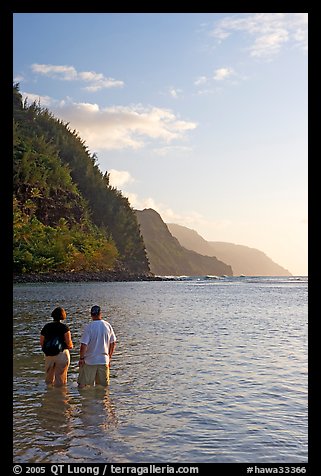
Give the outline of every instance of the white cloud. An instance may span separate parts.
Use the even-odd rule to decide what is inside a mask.
[[[216,69],[211,77],[203,76],[198,77],[194,82],[194,85],[198,88],[197,95],[207,95],[212,94],[219,91],[218,87],[213,88],[213,80],[217,82],[218,81],[222,82],[232,78],[234,79],[245,79],[245,77],[241,78],[240,75],[235,72],[233,68],[229,67],[222,67]]]
[[[135,209],[141,210],[147,208],[151,208],[158,212],[165,223],[174,223],[194,229],[198,230],[200,233],[205,230],[214,237],[218,231],[225,230],[231,226],[231,221],[227,219],[225,220],[217,220],[212,221],[207,219],[198,212],[192,211],[187,214],[176,213],[174,210],[167,205],[160,202],[157,202],[151,197],[140,199],[137,194],[123,191],[121,192],[127,197],[132,207]]]
[[[207,83],[208,79],[206,76],[202,76],[198,77],[194,82],[194,85],[198,86],[202,86]]]
[[[211,35],[221,42],[236,32],[240,32],[250,36],[254,40],[249,48],[250,55],[254,57],[266,58],[274,56],[281,50],[285,43],[292,42],[297,46],[307,51],[308,43],[308,13],[256,13],[254,14],[248,14],[228,16],[217,22],[214,30],[212,30]]]
[[[120,87],[124,87],[124,82],[120,80],[116,80],[110,77],[106,77],[102,74],[91,71],[78,72],[73,66],[63,65],[39,64],[32,64],[31,68],[33,72],[53,78],[62,80],[67,81],[81,81],[90,84],[83,89],[94,92],[105,88]]]
[[[134,182],[133,178],[128,171],[123,171],[112,169],[108,170],[109,176],[109,182],[111,186],[119,188],[125,185],[126,184]]]
[[[181,89],[172,87],[170,88],[169,89],[169,93],[172,98],[176,99],[181,96],[181,95],[183,91]]]
[[[82,138],[85,140],[89,147],[95,150],[132,149],[138,149],[144,147],[148,141],[159,141],[162,143],[169,144],[176,140],[183,140],[187,132],[196,128],[197,124],[194,122],[182,120],[170,110],[151,106],[145,107],[141,105],[119,106],[114,106],[106,108],[100,108],[97,104],[85,103],[74,103],[70,101],[63,101],[53,107],[53,111],[57,116],[70,123],[71,127],[77,130]]]
[[[208,219],[198,212],[192,210],[187,213],[178,213],[166,204],[157,201],[152,197],[139,197],[137,193],[129,192],[123,189],[122,190],[122,194],[127,197],[132,208],[140,210],[151,208],[158,212],[165,223],[174,223],[194,229],[198,230],[199,233],[204,233],[210,236],[215,236],[219,233],[230,228],[232,223],[229,219],[213,220]],[[111,177],[117,177],[118,173],[120,178],[124,178],[123,186],[127,179],[127,183],[135,181],[127,171],[115,171],[115,174],[111,173]],[[110,183],[114,186],[114,181]]]
[[[42,107],[46,107],[54,105],[58,101],[55,101],[50,97],[49,96],[37,95],[33,93],[23,92],[21,92],[23,98],[28,100],[26,101],[30,104],[34,102],[39,102],[40,100],[40,104]]]
[[[251,56],[260,57],[266,56],[270,56],[276,54],[281,50],[282,44],[288,41],[289,37],[288,32],[284,29],[280,28],[280,29],[274,31],[268,32],[257,37],[253,45],[250,49],[251,52]]]
[[[31,68],[34,73],[36,73],[51,77],[52,78],[64,80],[77,80],[77,73],[76,69],[72,66],[55,65],[45,64],[31,64]]]
[[[170,208],[166,205],[162,203],[157,203],[152,197],[142,198],[144,199],[139,198],[137,194],[133,193],[129,193],[124,191],[122,193],[127,197],[132,207],[139,210],[150,208],[158,212],[161,216],[164,222],[173,222],[177,223],[183,219],[183,217],[175,212]]]
[[[224,67],[223,67],[216,70],[215,70],[214,74],[213,79],[217,81],[221,81],[226,79],[235,73],[234,72],[232,68]]]
[[[51,111],[59,118],[69,123],[71,128],[77,130],[81,138],[85,140],[88,146],[94,150],[141,149],[150,141],[158,141],[159,145],[153,151],[159,151],[159,155],[165,155],[170,150],[163,147],[163,143],[170,144],[174,141],[185,139],[186,133],[196,128],[198,123],[182,120],[172,111],[168,109],[149,106],[145,107],[140,104],[125,106],[114,106],[107,108],[100,108],[98,104],[85,102],[75,103],[69,98],[59,101],[47,96],[41,96],[33,93],[21,92],[23,97],[27,98],[29,103],[40,100],[41,106],[50,106]],[[174,151],[191,150],[185,147],[172,145]]]

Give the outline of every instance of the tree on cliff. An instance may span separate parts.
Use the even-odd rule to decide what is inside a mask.
[[[117,266],[133,273],[147,273],[149,269],[143,239],[140,232],[136,216],[127,199],[117,190],[110,186],[107,172],[104,176],[98,168],[96,154],[91,155],[86,145],[76,132],[70,130],[69,125],[54,117],[52,113],[35,102],[29,106],[22,99],[18,85],[13,86],[13,150],[14,234],[14,270],[19,271],[36,271],[56,269],[68,270],[72,269],[110,269]]]

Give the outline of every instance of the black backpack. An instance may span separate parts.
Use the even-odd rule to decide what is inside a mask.
[[[43,346],[42,349],[46,356],[54,356],[59,354],[63,349],[63,345],[59,338],[59,337],[56,336],[52,338],[45,341]]]

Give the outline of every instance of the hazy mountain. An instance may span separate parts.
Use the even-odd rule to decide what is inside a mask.
[[[181,245],[188,249],[207,256],[214,256],[223,261],[231,265],[234,275],[261,276],[289,276],[292,274],[286,269],[272,261],[266,254],[259,250],[242,245],[224,242],[208,242],[195,231],[183,226],[175,224],[167,224],[169,230],[173,236],[177,238]]]
[[[145,209],[141,211],[136,210],[136,214],[145,245],[150,265],[150,269],[152,273],[163,276],[170,275],[178,276],[183,275],[191,276],[210,275],[232,275],[232,268],[214,257],[210,257],[199,254],[192,250],[188,250],[181,246],[177,239],[173,237],[159,214],[152,209]]]

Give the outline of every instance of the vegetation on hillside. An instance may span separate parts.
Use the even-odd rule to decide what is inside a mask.
[[[62,121],[54,117],[52,113],[35,102],[30,105],[23,101],[17,84],[13,86],[13,200],[14,222],[13,226],[14,246],[13,254],[14,272],[69,271],[102,271],[120,268],[132,273],[149,273],[149,268],[144,243],[139,228],[136,216],[127,199],[116,189],[110,186],[108,172],[104,176],[97,165],[97,158],[95,154],[91,155],[83,140]]]

